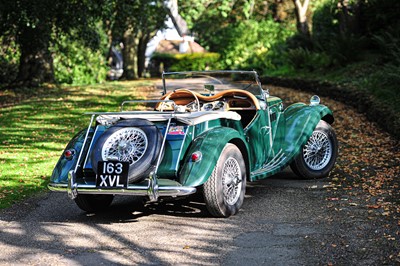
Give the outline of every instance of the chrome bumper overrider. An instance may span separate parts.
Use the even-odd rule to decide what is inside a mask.
[[[150,201],[157,201],[159,196],[173,196],[171,197],[183,196],[192,194],[196,192],[196,187],[187,187],[176,185],[160,184],[159,186],[158,181],[163,181],[157,179],[152,172],[147,180],[147,184],[143,185],[139,185],[129,184],[127,188],[119,189],[101,189],[96,187],[95,185],[79,184],[76,183],[76,179],[74,171],[70,171],[68,175],[68,184],[50,183],[47,187],[52,191],[63,192],[67,191],[68,195],[71,199],[75,199],[78,194],[102,194],[125,195],[144,196],[148,196]]]

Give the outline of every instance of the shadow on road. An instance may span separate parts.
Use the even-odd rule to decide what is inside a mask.
[[[257,263],[272,262],[287,254],[287,259],[282,260],[289,264],[302,261],[301,243],[305,233],[316,234],[311,228],[307,213],[309,197],[304,193],[311,186],[318,186],[325,181],[298,180],[288,169],[269,179],[248,184],[244,205],[238,215],[225,219],[210,218],[201,196],[197,195],[174,201],[166,200],[158,203],[144,204],[140,198],[132,197],[117,197],[109,210],[99,213],[84,213],[63,193],[50,193],[35,199],[31,199],[0,212],[0,248],[4,251],[0,256],[0,264],[29,263],[45,265],[50,264],[105,264],[109,265],[150,264],[221,264],[238,265],[246,261]],[[250,258],[243,253],[253,254],[255,258]],[[276,255],[265,254],[265,249]]]

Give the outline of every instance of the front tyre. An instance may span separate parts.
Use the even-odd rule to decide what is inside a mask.
[[[325,121],[321,120],[307,142],[302,148],[300,153],[290,165],[293,172],[303,179],[314,179],[326,177],[334,166],[338,153],[338,142],[333,128]]]
[[[86,194],[79,194],[74,200],[78,207],[83,210],[87,212],[97,212],[105,210],[109,207],[112,202],[114,198],[114,195],[106,195]]]
[[[239,149],[234,144],[227,144],[224,148],[212,173],[208,180],[203,186],[203,193],[206,206],[211,215],[218,217],[228,217],[237,213],[242,205],[244,199],[246,183],[246,171],[243,157]]]

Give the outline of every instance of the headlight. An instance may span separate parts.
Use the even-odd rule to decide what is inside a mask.
[[[310,99],[310,106],[312,106],[319,105],[320,103],[320,97],[316,95],[313,95]]]

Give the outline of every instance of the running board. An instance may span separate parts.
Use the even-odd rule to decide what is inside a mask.
[[[286,166],[285,162],[288,158],[281,148],[281,150],[269,161],[264,163],[262,167],[259,169],[250,173],[252,178],[259,175],[269,174],[269,173],[273,174],[275,173],[277,169],[283,169],[282,165]]]

